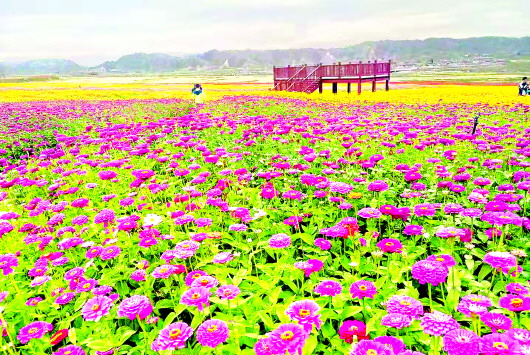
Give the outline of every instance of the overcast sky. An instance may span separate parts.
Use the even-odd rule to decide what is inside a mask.
[[[530,3],[525,0],[267,0],[27,0],[0,0],[0,61],[48,58],[73,60],[82,65],[96,65],[106,60],[116,60],[122,55],[138,52],[178,54],[183,53],[201,53],[211,49],[267,49],[313,47],[331,47],[351,45],[370,40],[399,39],[423,39],[431,37],[446,37],[461,38],[481,36],[502,36],[519,37],[530,35],[529,18]]]

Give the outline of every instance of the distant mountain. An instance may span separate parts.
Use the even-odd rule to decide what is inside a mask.
[[[44,60],[32,60],[13,65],[6,65],[5,72],[19,75],[27,75],[50,74],[70,74],[81,73],[84,69],[83,67],[70,60],[56,59],[48,59]]]
[[[346,47],[325,49],[311,48],[276,50],[211,50],[201,54],[176,56],[159,53],[148,54],[138,53],[123,56],[115,61],[109,61],[88,69],[68,60],[33,60],[17,64],[0,64],[0,75],[70,74],[70,75],[91,73],[95,74],[108,72],[117,73],[159,73],[190,69],[194,70],[201,69],[206,70],[226,67],[262,70],[270,70],[272,66],[281,66],[303,64],[346,62],[364,60],[385,60],[392,59],[394,63],[435,63],[450,60],[462,60],[472,57],[486,57],[496,60],[510,60],[530,57],[530,37],[517,38],[499,37],[480,37],[467,39],[433,38],[422,40],[399,40],[371,41]]]

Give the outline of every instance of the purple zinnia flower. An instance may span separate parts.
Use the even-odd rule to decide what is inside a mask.
[[[377,293],[377,289],[372,281],[361,280],[353,283],[350,288],[350,293],[352,297],[353,298],[357,298],[362,299],[366,297],[373,299],[374,295]]]
[[[152,313],[153,309],[152,305],[148,297],[141,295],[135,295],[130,297],[123,300],[119,306],[117,313],[118,317],[126,317],[133,321],[137,316],[141,319],[144,319]]]
[[[392,349],[387,349],[385,345],[379,342],[373,340],[369,340],[363,339],[358,343],[354,345],[349,355],[375,355],[373,354],[382,355],[394,355]]]
[[[235,298],[241,291],[238,286],[232,285],[226,285],[219,287],[217,291],[216,290],[216,294],[220,299],[225,300],[230,300]]]
[[[280,234],[276,234],[271,236],[269,240],[269,247],[277,249],[281,248],[285,248],[291,245],[291,239],[287,234],[281,233]]]
[[[315,329],[320,329],[322,322],[318,313],[321,310],[317,303],[311,300],[303,300],[294,302],[289,306],[285,312],[285,314],[289,316],[291,320],[296,320],[303,328],[306,333],[311,333],[313,324],[317,328]]]
[[[314,289],[314,293],[318,294],[322,296],[330,296],[332,297],[337,295],[341,293],[342,291],[342,286],[339,282],[331,280],[327,280],[320,282]]]
[[[511,328],[512,324],[512,320],[508,317],[502,314],[496,313],[492,313],[488,313],[482,314],[480,318],[485,325],[492,329],[493,332],[497,332],[499,329],[506,330]]]
[[[395,313],[390,313],[382,317],[381,322],[382,325],[399,329],[410,326],[413,320],[411,316],[405,314]]]
[[[229,330],[227,324],[223,321],[215,319],[210,319],[201,324],[197,329],[196,336],[198,342],[203,346],[214,348],[228,339],[229,335]]]
[[[518,354],[516,352],[519,348],[519,344],[508,336],[504,334],[495,333],[486,335],[481,339],[480,344],[480,354],[485,355],[507,355]]]
[[[417,279],[420,284],[430,283],[434,286],[446,281],[448,274],[448,268],[442,263],[437,261],[427,260],[422,260],[417,262],[412,266],[411,271],[413,278]]]
[[[42,321],[37,321],[29,324],[21,328],[17,336],[18,340],[23,344],[28,343],[31,339],[38,338],[42,338],[45,334],[49,332],[53,329],[53,325],[49,323]]]
[[[154,341],[151,346],[152,350],[157,352],[167,350],[183,349],[186,345],[186,341],[193,335],[193,329],[187,324],[183,322],[177,322],[169,325],[160,331],[158,337]]]
[[[86,302],[82,309],[82,314],[85,321],[98,321],[104,316],[108,314],[112,306],[113,302],[109,297],[103,296],[96,296]]]
[[[443,338],[444,350],[448,352],[449,355],[478,355],[479,351],[480,337],[473,332],[468,330],[462,329],[457,329],[449,331],[445,334]]]
[[[61,348],[57,351],[52,354],[54,355],[86,355],[86,353],[82,348],[82,347],[75,345],[68,345],[66,346]]]
[[[421,319],[420,325],[424,330],[426,334],[437,336],[443,335],[452,330],[460,328],[459,323],[452,317],[444,313],[437,311],[432,312],[434,313],[428,313],[424,315]]]
[[[209,288],[204,287],[192,287],[184,292],[181,297],[180,303],[189,306],[197,306],[198,310],[202,312],[205,306],[210,306],[209,299],[211,295]]]
[[[277,329],[276,329],[268,334],[269,336],[269,347],[274,354],[284,354],[288,351],[291,355],[301,351],[304,346],[305,342],[309,335],[298,325],[293,323],[281,324]]]

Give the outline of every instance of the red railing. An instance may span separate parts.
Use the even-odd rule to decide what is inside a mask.
[[[324,77],[337,78],[359,77],[390,76],[390,61],[384,62],[376,62],[356,63],[326,65],[300,66],[276,67],[273,69],[274,75],[274,80],[287,80],[291,81],[302,80],[309,80],[320,79]]]

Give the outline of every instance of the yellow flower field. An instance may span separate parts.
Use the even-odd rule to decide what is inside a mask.
[[[516,88],[509,86],[479,85],[439,85],[415,84],[393,84],[390,91],[386,92],[380,89],[373,94],[366,84],[361,95],[355,93],[347,94],[344,87],[340,87],[338,95],[332,94],[329,87],[325,87],[323,95],[316,92],[312,94],[270,91],[272,85],[259,83],[253,84],[236,84],[204,84],[207,100],[214,100],[219,99],[226,95],[273,95],[277,96],[338,102],[352,102],[356,101],[402,103],[419,103],[432,104],[440,102],[453,103],[466,103],[470,104],[481,103],[496,105],[511,105],[519,102],[528,103],[530,98],[517,96]],[[87,82],[78,82],[18,83],[0,84],[0,102],[41,101],[68,100],[112,100],[135,99],[186,98],[190,98],[190,84],[159,84]]]

